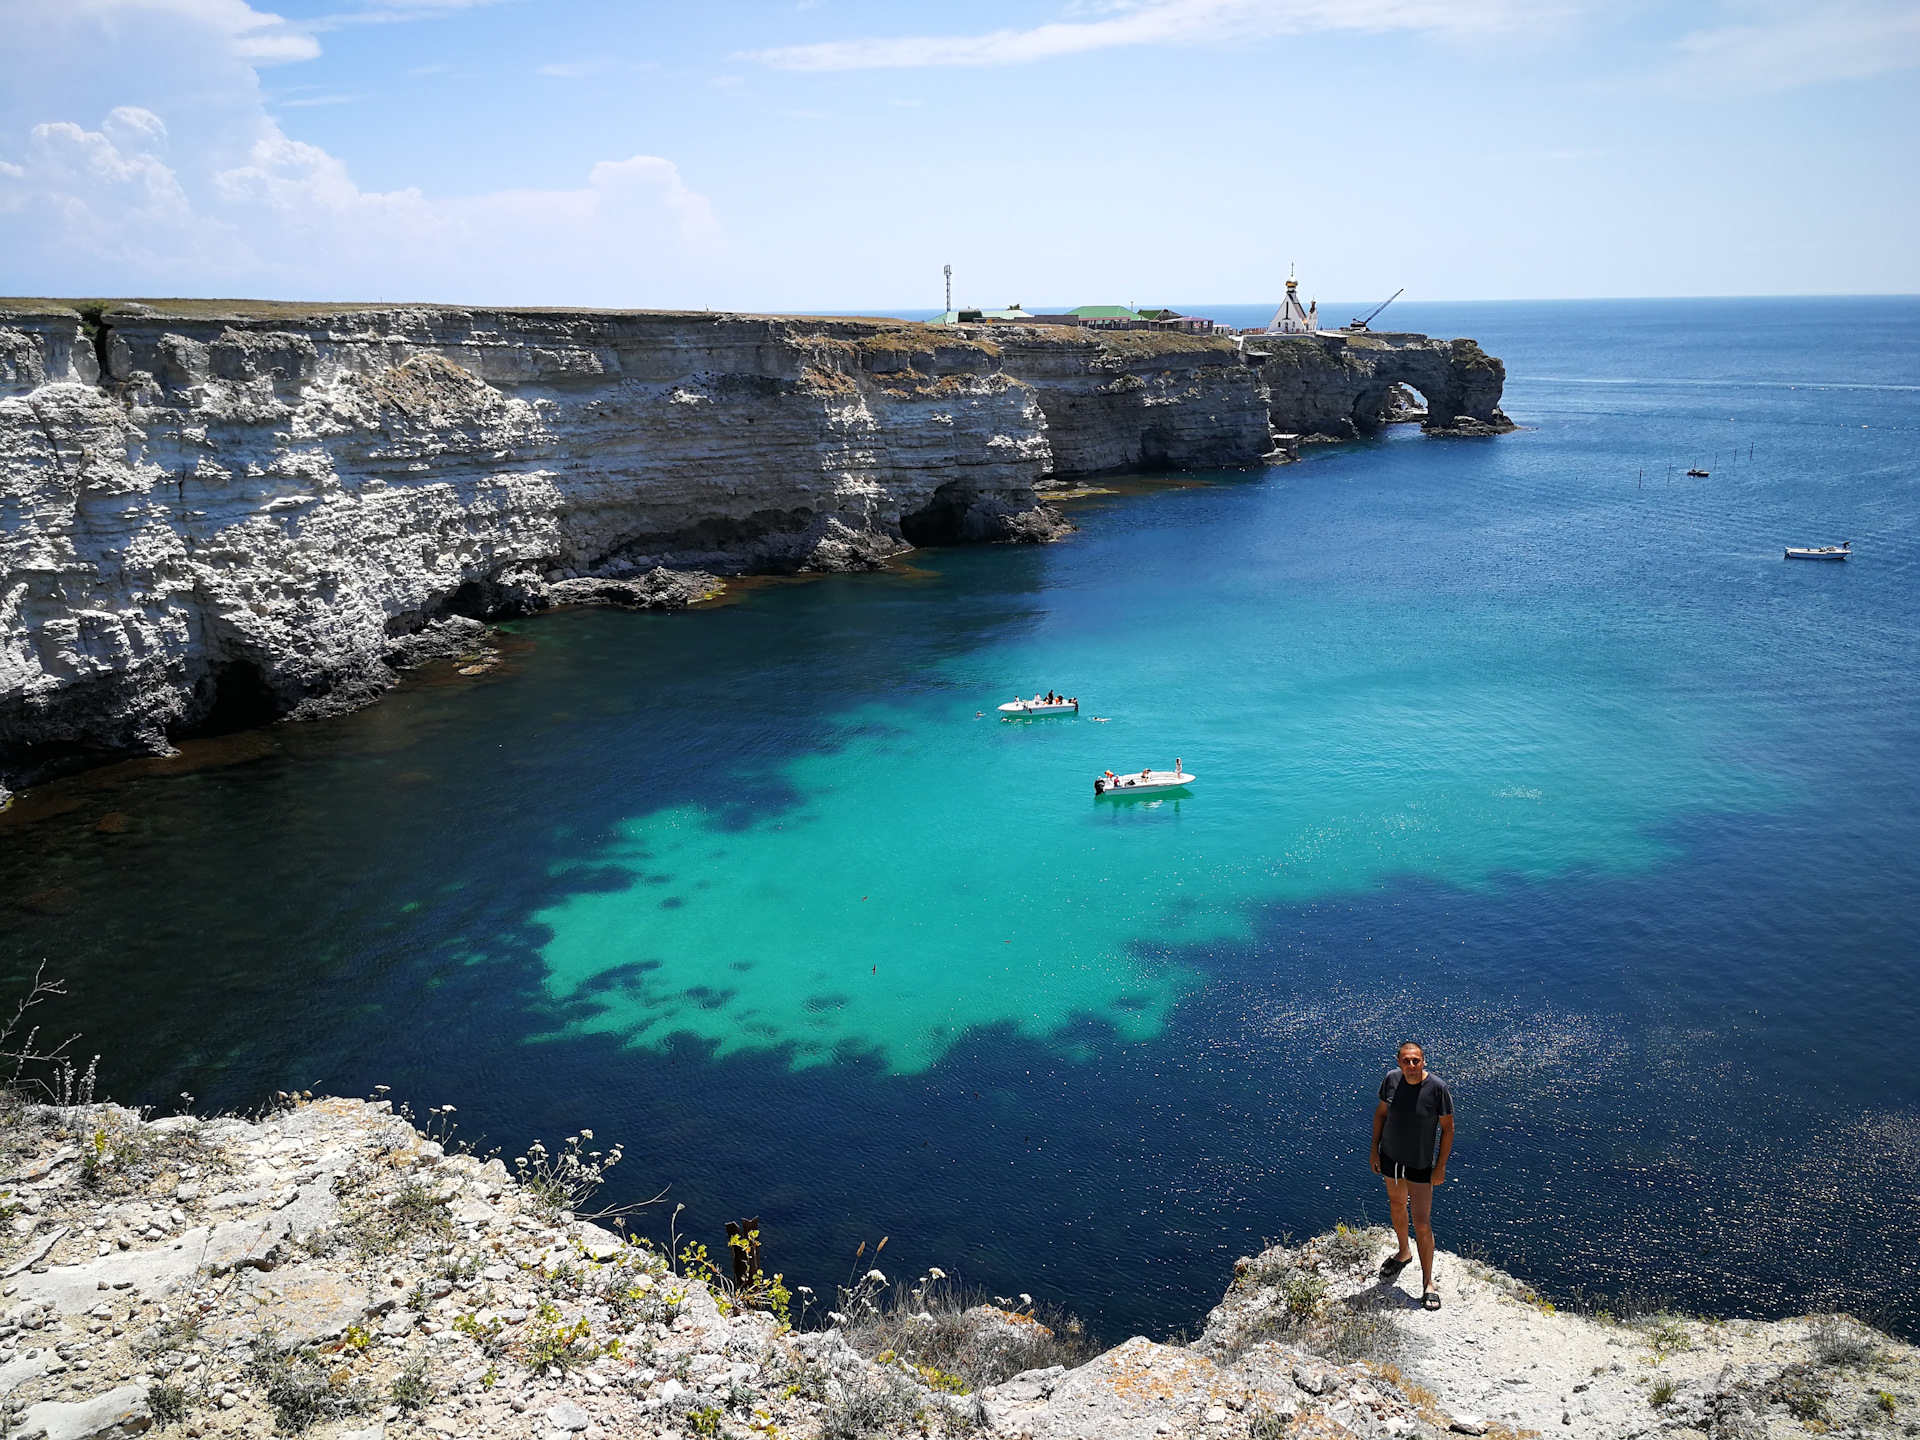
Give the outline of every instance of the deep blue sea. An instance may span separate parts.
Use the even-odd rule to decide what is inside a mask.
[[[578,610],[507,625],[505,663],[480,677],[431,666],[361,714],[190,744],[179,761],[136,763],[42,787],[0,819],[0,976],[18,986],[43,957],[71,992],[46,1021],[81,1029],[119,1099],[245,1108],[286,1087],[456,1104],[465,1137],[511,1154],[585,1126],[627,1147],[611,1199],[671,1190],[681,1230],[717,1246],[725,1219],[757,1214],[774,1264],[823,1292],[883,1235],[888,1273],[947,1272],[1069,1306],[1109,1338],[1196,1328],[1241,1253],[1385,1210],[1365,1157],[1374,1090],[1401,1039],[1419,1038],[1458,1104],[1457,1156],[1435,1206],[1438,1234],[1565,1297],[1639,1293],[1700,1311],[1763,1316],[1838,1306],[1920,1336],[1920,1087],[1910,1062],[1920,1019],[1920,299],[1396,305],[1394,326],[1476,338],[1507,363],[1511,436],[1433,441],[1407,426],[1282,467],[1129,479],[1069,505],[1080,531],[1061,545],[918,551],[893,574],[744,584],[723,604],[678,616]],[[1127,804],[1093,798],[1092,776],[1179,758],[1199,777],[1188,793]],[[996,702],[1052,687],[1081,697],[1078,719],[1002,723]],[[1785,563],[1783,546],[1851,539],[1848,564]],[[1271,307],[1178,307],[1246,323]]]

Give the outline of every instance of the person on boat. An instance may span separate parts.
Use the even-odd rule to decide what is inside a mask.
[[[1177,756],[1174,767],[1174,773],[1177,778],[1182,772],[1183,768],[1181,759]]]
[[[1433,1284],[1434,1238],[1431,1223],[1432,1191],[1444,1182],[1454,1135],[1454,1107],[1447,1084],[1427,1071],[1423,1045],[1406,1040],[1397,1051],[1397,1068],[1385,1076],[1379,1088],[1370,1155],[1371,1168],[1384,1179],[1398,1245],[1396,1253],[1380,1266],[1381,1281],[1392,1282],[1414,1257],[1409,1241],[1409,1211],[1422,1271],[1422,1306],[1430,1312],[1441,1309],[1441,1299]]]

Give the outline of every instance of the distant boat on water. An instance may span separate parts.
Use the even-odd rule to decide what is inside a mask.
[[[1696,467],[1689,469],[1685,472],[1687,476],[1697,478],[1707,478],[1711,473],[1706,469]]]
[[[1058,696],[1043,697],[1037,694],[1032,701],[1018,700],[997,706],[1000,713],[1012,717],[1065,714],[1077,714],[1078,708],[1077,698]]]
[[[1185,771],[1181,762],[1177,759],[1173,770],[1155,770],[1150,768],[1118,775],[1110,770],[1095,778],[1094,789],[1096,797],[1106,794],[1123,795],[1183,788],[1195,780],[1196,776]]]
[[[1784,554],[1785,559],[1793,559],[1827,561],[1846,561],[1850,555],[1850,540],[1837,546],[1830,545],[1821,547],[1786,547]]]

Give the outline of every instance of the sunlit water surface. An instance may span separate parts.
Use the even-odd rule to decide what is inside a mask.
[[[1442,1243],[1475,1249],[1563,1295],[1648,1291],[1697,1309],[1765,1314],[1840,1304],[1915,1333],[1920,1132],[1899,1047],[1915,1033],[1916,507],[1920,301],[1406,306],[1401,325],[1477,338],[1507,361],[1514,436],[1426,441],[1409,427],[1282,468],[1122,482],[1071,507],[1081,533],[1056,547],[921,551],[898,574],[753,584],[693,615],[568,612],[510,625],[505,664],[478,678],[435,666],[360,715],[193,744],[179,761],[137,764],[41,788],[0,823],[0,957],[16,982],[46,957],[116,1096],[246,1106],[274,1088],[371,1089],[457,1106],[469,1136],[514,1150],[583,1125],[627,1145],[614,1199],[673,1187],[683,1232],[758,1213],[775,1263],[822,1290],[883,1233],[898,1269],[930,1265],[1070,1304],[1108,1334],[1192,1326],[1259,1240],[1382,1212],[1364,1157],[1373,1088],[1400,1038],[1421,1037],[1459,1104],[1459,1156],[1438,1202]],[[1198,782],[1162,799],[1095,800],[1093,775],[1182,758]],[[1051,686],[1081,697],[1080,717],[1003,723],[996,703]],[[1785,564],[1782,545],[1854,540],[1847,565]]]

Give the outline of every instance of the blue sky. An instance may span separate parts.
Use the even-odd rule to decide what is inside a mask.
[[[939,306],[941,264],[955,265],[957,302],[983,305],[1272,300],[1290,261],[1319,296],[1441,298],[1920,292],[1920,4],[1915,0],[1717,0],[1661,5],[1614,0],[921,0],[656,5],[592,0],[300,0],[271,11],[243,0],[0,0],[0,293],[205,295],[807,310]]]

